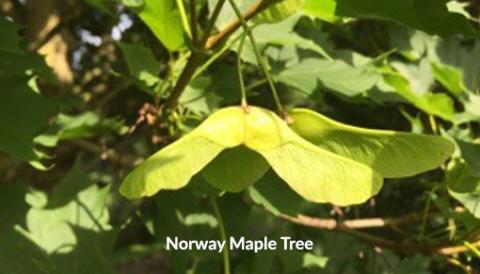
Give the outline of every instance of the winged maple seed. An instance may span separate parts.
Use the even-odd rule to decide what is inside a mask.
[[[397,177],[408,176],[434,168],[442,164],[452,153],[453,147],[449,141],[439,137],[389,131],[380,131],[357,128],[341,124],[308,110],[293,110],[290,114],[294,121],[291,126],[293,130],[279,117],[271,111],[257,107],[249,107],[247,112],[243,107],[228,107],[215,112],[197,128],[182,138],[159,151],[137,167],[127,176],[120,189],[121,193],[128,198],[138,198],[144,196],[151,196],[163,189],[178,189],[184,187],[194,175],[201,172],[205,179],[215,187],[233,192],[241,191],[257,181],[271,168],[295,191],[309,201],[345,205],[362,203],[380,191],[384,177]]]

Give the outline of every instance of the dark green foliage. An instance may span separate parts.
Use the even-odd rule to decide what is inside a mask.
[[[475,273],[480,267],[480,46],[478,35],[478,4],[474,1],[422,0],[288,0],[247,22],[256,41],[256,49],[247,37],[242,52],[238,48],[244,32],[227,0],[215,23],[208,21],[219,0],[188,0],[121,0],[50,1],[55,9],[30,9],[35,0],[1,2],[0,15],[0,274],[168,274],[440,274]],[[260,154],[241,146],[225,150],[179,191],[161,191],[150,198],[128,201],[118,194],[120,184],[135,165],[193,130],[216,110],[242,104],[239,68],[245,82],[247,103],[274,111],[295,129],[294,108],[307,108],[342,123],[367,128],[408,132],[393,140],[358,137],[341,127],[321,130],[305,119],[297,133],[320,147],[370,165],[387,178],[382,191],[363,204],[343,208],[308,202],[285,183]],[[187,250],[166,250],[166,236],[189,240],[222,240],[222,229],[228,237],[261,240],[265,237],[278,240],[283,236],[315,242],[313,251],[251,251],[232,250],[229,254],[230,272],[225,272],[225,257],[217,251]],[[277,158],[290,161],[289,175],[295,173],[295,165],[304,161],[301,153],[287,151]],[[203,143],[188,142],[187,161],[201,161]],[[265,73],[271,75],[286,113],[278,112]],[[57,81],[59,70],[72,70],[74,82]],[[427,146],[410,132],[438,136]],[[242,11],[254,7],[255,0],[234,0]],[[325,191],[352,197],[351,188],[332,188]],[[62,21],[58,28],[44,25],[43,17]],[[233,132],[217,129],[207,132],[210,137]],[[267,70],[261,68],[254,49],[265,59]],[[177,106],[169,100],[174,92],[180,92]],[[268,144],[265,140],[244,137],[244,141]],[[176,167],[183,177],[189,163]],[[455,153],[445,162],[451,147],[455,143]],[[398,160],[409,150],[408,163]],[[229,121],[230,130],[243,125]],[[49,34],[40,39],[37,28]],[[210,24],[209,40],[202,39]],[[427,154],[441,154],[434,162]],[[196,30],[189,20],[196,15]],[[44,45],[41,54],[31,49]],[[323,178],[320,171],[310,177]],[[232,33],[224,30],[233,25]]]

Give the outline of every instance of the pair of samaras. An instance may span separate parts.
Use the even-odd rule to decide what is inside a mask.
[[[330,203],[341,206],[362,203],[380,191],[384,178],[394,178],[410,176],[439,167],[453,152],[453,143],[440,137],[390,131],[364,129],[339,123],[307,109],[295,109],[289,114],[293,121],[290,125],[269,110],[257,107],[229,107],[217,111],[209,117],[197,128],[182,138],[159,151],[137,167],[126,177],[120,189],[122,195],[132,199],[144,196],[151,196],[163,189],[175,190],[184,187],[196,173],[201,173],[207,182],[218,188],[233,192],[241,191],[256,182],[271,168],[296,192],[307,200],[322,203]]]

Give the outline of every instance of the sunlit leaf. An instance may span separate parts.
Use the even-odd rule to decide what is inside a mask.
[[[468,44],[465,44],[463,40],[459,38],[441,39],[436,39],[433,37],[429,37],[429,42],[432,48],[431,53],[429,57],[431,62],[454,73],[455,74],[460,73],[463,86],[470,91],[476,91],[480,89],[480,79],[478,75],[480,71],[480,63],[476,61],[480,55],[480,41],[475,40]],[[438,79],[443,85],[445,83]]]
[[[58,115],[54,125],[41,135],[35,138],[35,142],[44,146],[53,147],[57,145],[60,140],[69,140],[83,138],[90,138],[102,134],[117,134],[121,135],[126,133],[128,129],[122,121],[116,118],[102,118],[96,113],[88,111],[76,116],[68,115],[62,113]]]
[[[303,257],[303,267],[311,269],[314,268],[324,268],[326,265],[328,261],[328,257],[323,256],[319,256],[315,254],[311,253],[305,253]]]
[[[108,225],[109,215],[105,206],[106,198],[110,189],[109,187],[100,188],[98,185],[92,185],[79,191],[73,196],[69,196],[72,198],[65,206],[59,199],[52,201],[54,205],[61,206],[56,208],[40,207],[32,207],[26,217],[28,230],[30,231],[29,235],[34,242],[49,253],[67,253],[71,251],[78,242],[75,232],[74,227],[79,227],[95,231],[109,230],[110,226]],[[68,178],[61,183],[67,184],[72,183],[79,184],[72,178]],[[72,186],[78,190],[79,186]],[[83,183],[88,184],[88,182]]]
[[[143,21],[152,31],[160,42],[167,48],[172,51],[177,50],[183,47],[185,43],[184,34],[180,16],[176,5],[175,0],[143,0],[144,4],[136,1],[127,1],[132,3],[131,5],[138,15]]]
[[[453,101],[448,95],[441,93],[432,93],[428,92],[423,94],[417,94],[411,89],[410,84],[406,79],[399,75],[390,74],[383,77],[384,81],[391,87],[400,95],[418,108],[424,111],[429,114],[435,115],[447,120],[453,120],[454,114],[454,106]]]
[[[345,16],[359,18],[379,19],[384,20],[392,20],[424,31],[431,34],[437,34],[443,36],[451,36],[457,34],[462,34],[468,36],[473,36],[478,34],[463,15],[457,13],[449,12],[447,5],[448,0],[392,0],[388,1],[380,0],[366,0],[362,1],[352,0],[335,0],[336,4],[335,13],[340,16]]]
[[[382,185],[382,177],[377,173],[366,166],[352,160],[341,157],[326,150],[318,150],[313,148],[311,144],[296,136],[276,149],[261,152],[275,171],[294,190],[307,200],[322,203],[329,202],[341,206],[362,203],[378,193]]]
[[[435,81],[434,76],[431,65],[426,59],[422,59],[417,63],[406,63],[394,61],[389,64],[397,71],[398,71],[400,75],[408,81],[411,90],[415,95],[422,96],[426,95],[431,90],[434,85]]]
[[[145,2],[144,0],[121,0],[124,5],[130,8],[139,8],[143,6]]]
[[[261,23],[276,22],[281,21],[290,16],[296,13],[302,9],[304,4],[305,4],[305,0],[284,0],[270,7],[255,17],[255,21]]]
[[[158,75],[159,75],[161,69],[161,65],[155,58],[151,50],[141,45],[121,43],[117,44],[121,50],[127,63],[131,76],[145,83],[149,88],[155,84],[159,81]]]
[[[432,70],[436,80],[440,82],[451,94],[458,98],[461,96],[466,89],[463,83],[463,76],[460,70],[450,66],[437,63],[433,62],[432,65]]]
[[[297,88],[302,91],[308,94],[312,93],[316,88],[319,80],[325,87],[347,96],[355,96],[372,88],[379,79],[379,74],[367,66],[358,67],[354,67],[340,60],[331,61],[320,59],[309,58],[283,71],[278,75],[277,79],[282,82]]]
[[[329,22],[333,22],[337,20],[337,16],[335,15],[336,5],[337,5],[335,1],[333,0],[326,0],[322,1],[314,0],[306,0],[306,2],[304,8],[305,13],[309,15]]]
[[[307,109],[296,109],[290,112],[293,122],[291,126],[299,135],[322,148],[365,164],[372,167],[386,178],[394,178],[410,176],[439,167],[453,153],[454,147],[451,142],[441,137],[383,130],[375,130],[355,127],[340,123]]]
[[[287,47],[288,46],[294,46],[298,48],[315,52],[326,59],[331,59],[331,57],[323,47],[312,40],[307,39],[295,32],[295,28],[301,18],[301,14],[297,14],[277,23],[262,24],[254,28],[252,32],[256,38],[256,42],[260,45],[271,45]],[[244,50],[243,59],[252,63],[256,63],[250,44],[246,43]],[[249,58],[244,58],[247,53]]]

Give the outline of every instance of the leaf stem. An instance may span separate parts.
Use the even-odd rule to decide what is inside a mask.
[[[194,46],[197,46],[199,41],[198,38],[198,22],[196,6],[196,0],[191,0],[189,1],[190,5],[190,25],[192,34],[192,38]]]
[[[241,106],[245,108],[248,106],[247,100],[246,89],[243,75],[242,62],[241,57],[243,50],[245,40],[246,36],[244,34],[240,42],[239,47],[237,51],[237,70],[240,87],[241,95]]]
[[[231,274],[230,269],[230,259],[228,243],[227,237],[223,220],[218,204],[216,198],[211,196],[210,198],[214,213],[218,221],[219,229],[221,240],[225,242],[226,243],[223,254],[224,272],[224,274]]]
[[[476,246],[471,243],[467,241],[464,241],[464,246],[468,248],[477,258],[480,258],[480,250],[476,247],[478,246]]]
[[[218,18],[226,0],[219,0],[214,9],[212,13],[212,15],[207,24],[204,35],[201,41],[202,48],[203,47],[205,47],[206,43],[206,42],[212,31]]]
[[[427,200],[426,203],[424,210],[420,231],[419,239],[423,239],[425,238],[425,234],[427,230],[427,228],[429,221],[429,213],[431,209],[431,205],[434,198],[433,197],[438,188],[438,187],[435,186],[428,194]]]
[[[283,115],[286,113],[281,102],[274,82],[269,70],[267,62],[263,57],[260,52],[257,45],[255,38],[251,31],[251,30],[243,16],[240,10],[233,0],[228,0],[242,26],[250,41],[254,51],[257,60],[263,71],[268,82],[273,95],[275,104],[279,113]]]
[[[230,49],[230,47],[237,43],[243,36],[244,35],[239,35],[233,39],[232,40],[232,41],[225,45],[218,51],[215,53],[197,69],[195,73],[192,78],[193,79],[194,79],[207,70],[209,66],[217,60],[226,52]]]
[[[436,135],[438,135],[439,134],[438,127],[435,117],[433,115],[429,114],[428,116],[430,125],[433,133]]]
[[[259,80],[246,87],[247,92],[250,91],[254,90],[255,89],[268,83],[267,79],[263,79]]]
[[[176,0],[177,7],[179,11],[183,28],[184,30],[187,34],[189,38],[192,38],[192,34],[188,20],[187,14],[185,8],[183,1],[184,0]]]

